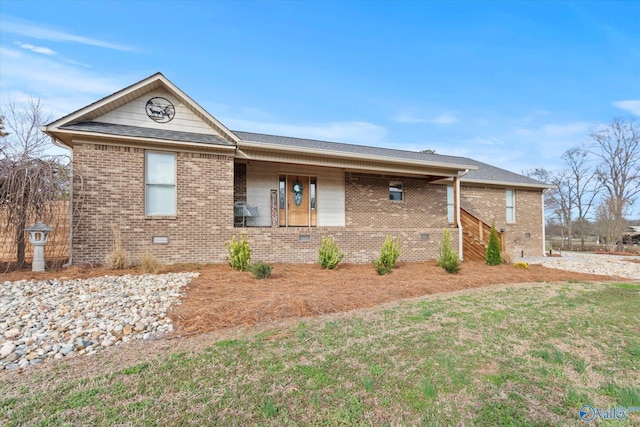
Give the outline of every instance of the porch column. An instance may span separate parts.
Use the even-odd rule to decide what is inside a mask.
[[[458,237],[458,254],[459,260],[464,261],[463,246],[463,232],[462,225],[460,219],[460,178],[456,175],[453,179],[454,203],[454,218],[455,224],[457,224],[459,236]]]

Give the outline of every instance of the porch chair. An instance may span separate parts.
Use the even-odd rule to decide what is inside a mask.
[[[234,203],[234,225],[240,225],[243,227],[245,227],[247,223],[247,218],[252,217],[259,217],[258,207],[249,207],[244,201],[239,201]]]

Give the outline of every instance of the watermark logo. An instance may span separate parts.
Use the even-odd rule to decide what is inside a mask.
[[[589,405],[583,405],[579,411],[579,416],[582,421],[589,422],[599,419],[604,420],[611,420],[624,421],[627,419],[629,412],[640,412],[640,407],[633,407],[627,408],[620,406],[608,408],[599,408]]]

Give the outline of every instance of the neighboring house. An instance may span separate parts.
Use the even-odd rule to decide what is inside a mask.
[[[640,226],[629,226],[628,231],[624,232],[622,236],[622,240],[623,244],[636,245],[640,244]]]
[[[43,130],[59,145],[71,149],[76,172],[72,196],[74,209],[71,252],[74,263],[103,263],[113,246],[112,227],[119,228],[124,247],[135,260],[148,252],[164,263],[191,262],[201,263],[224,263],[227,252],[224,243],[245,233],[253,251],[252,259],[270,262],[315,262],[322,236],[333,236],[345,254],[344,262],[366,263],[377,257],[386,235],[400,236],[403,261],[422,261],[436,258],[442,230],[451,228],[454,248],[464,259],[483,259],[484,249],[479,240],[487,241],[491,223],[505,232],[501,235],[504,252],[512,257],[544,255],[543,191],[550,186],[523,176],[466,158],[236,131],[231,131],[162,75],[158,73],[49,124]]]

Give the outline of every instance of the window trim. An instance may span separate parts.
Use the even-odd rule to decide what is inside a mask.
[[[177,216],[177,153],[165,151],[145,150],[144,169],[144,208],[145,216],[154,218],[161,217],[173,217]],[[172,156],[174,164],[174,169],[173,184],[165,184],[149,183],[148,178],[149,154]],[[149,193],[148,189],[152,186],[159,188],[159,187],[166,188],[173,188],[173,201],[172,205],[173,211],[172,213],[149,213]]]
[[[515,189],[506,189],[505,196],[506,217],[505,218],[506,222],[511,224],[516,222],[516,193]],[[509,204],[509,194],[511,194],[511,204]]]

